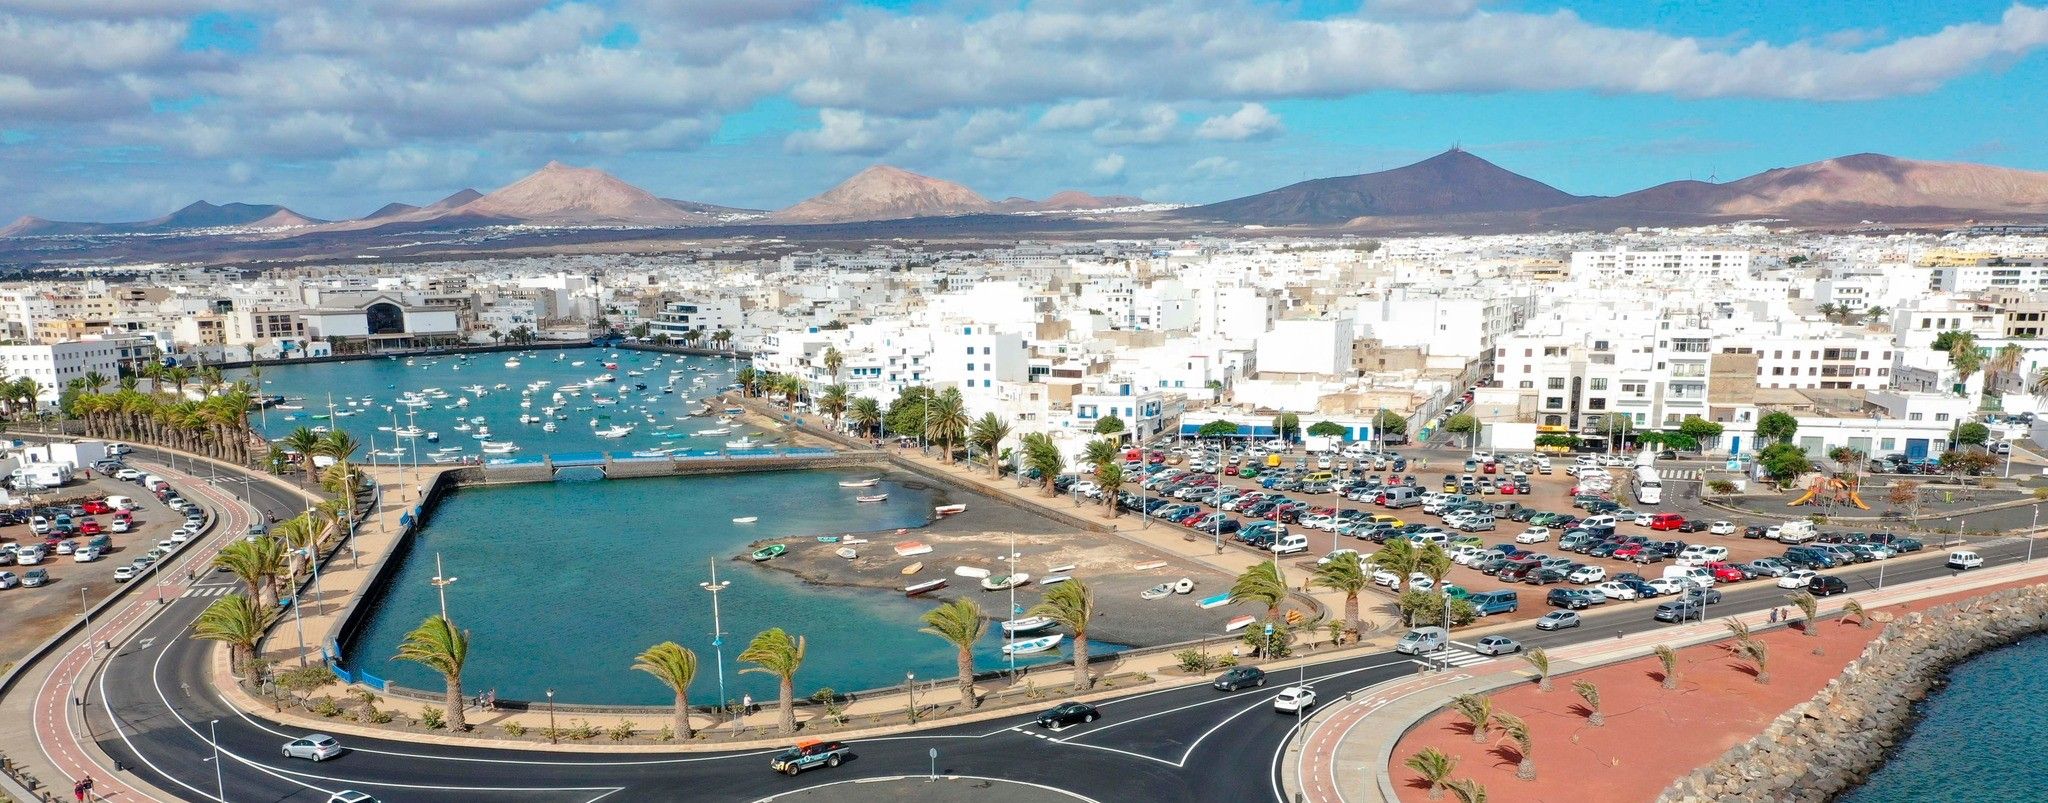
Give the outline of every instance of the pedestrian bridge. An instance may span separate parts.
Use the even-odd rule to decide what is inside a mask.
[[[761,447],[742,449],[564,453],[488,460],[482,467],[486,482],[588,481],[617,478],[790,469],[865,464],[882,460],[879,453],[864,451],[841,451],[812,447]]]

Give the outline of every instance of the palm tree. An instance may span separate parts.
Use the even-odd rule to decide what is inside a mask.
[[[1966,384],[1969,378],[1983,368],[1986,360],[1982,352],[1977,346],[1973,337],[1966,334],[1957,338],[1950,351],[1950,360],[1959,377],[1959,383]]]
[[[270,535],[288,549],[288,575],[297,578],[310,560],[323,528],[310,515],[302,514],[278,523],[270,530]]]
[[[1832,303],[1822,303],[1816,308],[1819,313],[1823,315],[1825,320],[1833,321],[1843,312],[1843,308]]]
[[[242,582],[261,607],[268,608],[275,604],[275,580],[285,568],[284,550],[281,543],[273,538],[264,537],[253,540],[237,540],[219,551],[210,563],[213,567],[226,569]]]
[[[1495,711],[1492,698],[1486,695],[1467,693],[1458,696],[1452,700],[1452,705],[1472,726],[1472,741],[1476,743],[1484,743],[1495,718]]]
[[[1539,691],[1549,692],[1552,688],[1551,681],[1552,664],[1546,651],[1541,648],[1533,648],[1522,654],[1523,658],[1538,674]]]
[[[1394,574],[1404,583],[1417,568],[1422,558],[1421,554],[1415,547],[1415,543],[1405,538],[1390,538],[1385,543],[1382,549],[1370,556],[1369,561],[1379,568]]]
[[[1441,799],[1458,762],[1457,758],[1450,756],[1431,746],[1404,760],[1404,766],[1415,771],[1429,786],[1428,799],[1433,800]]]
[[[1025,459],[1028,466],[1040,474],[1039,480],[1043,490],[1050,496],[1056,478],[1065,468],[1063,455],[1049,434],[1040,432],[1033,432],[1022,435],[1021,443],[1025,451]]]
[[[201,639],[219,641],[230,645],[230,667],[241,667],[255,655],[256,645],[262,636],[266,622],[263,610],[247,596],[235,592],[213,601],[199,616],[194,623],[194,636]]]
[[[722,349],[727,348],[733,341],[734,335],[731,331],[721,328],[711,335],[712,342],[718,347]]]
[[[1770,683],[1770,677],[1768,669],[1768,649],[1765,642],[1754,639],[1750,639],[1739,644],[1740,654],[1752,662],[1756,669],[1755,679],[1757,683],[1766,685]]]
[[[1086,584],[1077,579],[1058,584],[1044,593],[1041,602],[1029,610],[1028,616],[1045,616],[1071,631],[1073,636],[1074,687],[1076,691],[1085,691],[1092,683],[1087,671],[1087,635],[1093,616],[1093,596]]]
[[[1667,645],[1660,644],[1655,646],[1655,653],[1661,665],[1663,677],[1661,683],[1662,688],[1669,690],[1676,689],[1678,685],[1677,673],[1678,669],[1677,652]]]
[[[969,439],[970,443],[979,448],[988,460],[991,478],[1000,476],[998,453],[1001,442],[1007,438],[1011,430],[1010,426],[994,413],[990,411],[975,421]]]
[[[825,387],[818,400],[819,410],[832,418],[834,432],[839,431],[842,418],[849,405],[848,389],[843,384],[833,384]]]
[[[926,438],[942,443],[942,462],[953,463],[953,445],[963,440],[971,421],[964,407],[964,401],[958,389],[949,387],[932,402],[927,411]]]
[[[1096,439],[1088,442],[1085,446],[1083,461],[1088,464],[1098,468],[1109,463],[1116,462],[1119,454],[1117,445],[1107,440]]]
[[[974,691],[974,648],[988,632],[988,622],[979,606],[970,598],[961,598],[928,611],[920,618],[926,626],[920,630],[943,639],[956,648],[959,689],[963,708],[971,709],[977,706]]]
[[[780,628],[772,628],[757,635],[739,655],[738,660],[756,665],[740,671],[744,673],[759,673],[774,675],[779,681],[780,732],[789,733],[796,730],[793,705],[794,677],[805,658],[806,642],[802,636],[792,636]]]
[[[883,416],[882,409],[878,401],[870,397],[860,397],[853,400],[850,409],[850,416],[857,426],[864,432],[871,432],[879,436]]]
[[[1360,618],[1359,595],[1372,584],[1370,574],[1360,556],[1355,552],[1345,552],[1335,556],[1328,562],[1317,567],[1309,581],[1312,585],[1344,593],[1345,597],[1344,618],[1354,633],[1362,631],[1362,622]]]
[[[1985,364],[1984,369],[1988,376],[1995,375],[2002,381],[2005,377],[2017,373],[2024,355],[2024,349],[2017,344],[2009,343],[1998,348]]]
[[[1588,717],[1588,724],[1597,727],[1604,725],[1604,715],[1600,708],[1601,698],[1597,686],[1589,681],[1581,680],[1573,683],[1574,692],[1585,702],[1590,713]]]
[[[1801,591],[1786,596],[1802,612],[1802,631],[1809,636],[1817,636],[1815,629],[1815,622],[1818,611],[1818,600],[1811,593]]]
[[[1488,796],[1485,787],[1472,778],[1466,778],[1450,783],[1449,787],[1453,793],[1457,795],[1461,803],[1487,803]]]
[[[845,361],[843,354],[835,347],[828,347],[823,356],[822,361],[831,382],[836,383]]]
[[[751,366],[746,366],[739,369],[735,376],[735,382],[740,385],[743,396],[754,396],[759,387],[761,378],[760,373]]]
[[[2029,395],[2040,396],[2048,395],[2048,368],[2037,368],[2028,380],[2026,387]]]
[[[1103,493],[1103,501],[1106,508],[1106,515],[1112,519],[1121,513],[1118,503],[1120,490],[1127,478],[1122,464],[1114,462],[1098,465],[1096,472],[1096,480]]]
[[[1511,714],[1502,713],[1496,715],[1496,721],[1504,736],[1515,744],[1520,757],[1517,768],[1517,778],[1523,780],[1533,780],[1537,777],[1533,760],[1533,742],[1529,726],[1522,718]]]
[[[1281,604],[1287,597],[1289,589],[1282,569],[1274,559],[1268,559],[1248,568],[1237,577],[1228,593],[1230,603],[1253,602],[1267,606],[1267,622],[1277,622],[1280,617]]]
[[[1857,618],[1860,627],[1868,629],[1872,623],[1864,608],[1857,599],[1849,598],[1843,603],[1842,610],[1844,617],[1853,616]]]
[[[638,656],[632,668],[652,675],[674,692],[674,731],[686,740],[693,738],[694,732],[690,723],[689,713],[688,688],[694,681],[699,665],[697,656],[694,652],[671,641],[652,646]]]
[[[316,448],[315,453],[332,458],[338,463],[351,459],[354,453],[361,448],[360,442],[345,430],[333,429],[322,438],[320,446]]]
[[[109,383],[108,377],[96,371],[89,371],[83,378],[83,384],[87,391],[94,394],[99,394]]]
[[[445,700],[449,728],[454,731],[466,731],[461,679],[469,645],[469,633],[456,629],[449,620],[437,614],[426,618],[420,626],[407,634],[401,644],[395,658],[420,663],[443,675],[445,682]]]
[[[316,470],[314,458],[323,444],[320,435],[308,427],[301,426],[295,429],[282,440],[283,447],[300,456],[309,483],[314,480]]]
[[[1430,543],[1423,546],[1417,558],[1415,570],[1421,572],[1432,580],[1432,588],[1437,590],[1439,596],[1448,596],[1448,587],[1444,581],[1455,563],[1441,545]],[[1447,622],[1443,625],[1448,629],[1451,623]]]
[[[774,382],[773,390],[781,394],[784,398],[784,405],[793,409],[800,398],[804,395],[805,389],[801,380],[796,375],[779,375]]]

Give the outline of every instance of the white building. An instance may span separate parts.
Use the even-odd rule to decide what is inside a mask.
[[[0,346],[0,375],[12,378],[25,377],[36,381],[39,387],[38,406],[46,410],[53,409],[65,386],[74,379],[82,379],[92,373],[97,373],[111,383],[119,379],[122,349],[119,343],[106,341],[78,341],[48,344]]]
[[[1274,322],[1272,330],[1257,338],[1256,369],[1260,374],[1301,374],[1323,376],[1338,376],[1352,374],[1352,345],[1354,337],[1354,323],[1348,316],[1313,319],[1288,319]]]

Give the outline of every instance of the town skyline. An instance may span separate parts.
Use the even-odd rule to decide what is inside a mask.
[[[438,3],[415,7],[231,4],[222,12],[174,1],[134,7],[22,3],[0,15],[38,61],[0,63],[16,92],[0,136],[1,218],[144,219],[198,200],[280,203],[324,220],[359,216],[392,200],[423,204],[461,187],[500,187],[552,159],[601,168],[673,197],[737,207],[781,209],[874,162],[956,181],[989,195],[1042,197],[1064,189],[1186,203],[1213,202],[1312,178],[1376,172],[1458,145],[1577,195],[1612,195],[1671,179],[1727,178],[1859,152],[2040,170],[2048,161],[2018,144],[2043,121],[2027,97],[2042,77],[2043,11],[2030,6],[1967,2],[1908,6],[1871,30],[1851,10],[1756,7],[1741,15],[1596,3],[1286,4],[1195,2],[1121,6],[781,2],[732,7],[647,1],[611,3]],[[1531,37],[1552,43],[1536,52],[1494,44]]]

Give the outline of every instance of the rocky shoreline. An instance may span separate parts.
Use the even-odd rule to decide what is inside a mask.
[[[1859,784],[1879,767],[1913,724],[1915,704],[1944,682],[1950,667],[1980,653],[2048,630],[2048,584],[2001,591],[1907,615],[1893,622],[1812,699],[1780,715],[1763,733],[1675,782],[1658,799],[1670,803],[1706,803],[1710,801],[1828,801]]]

